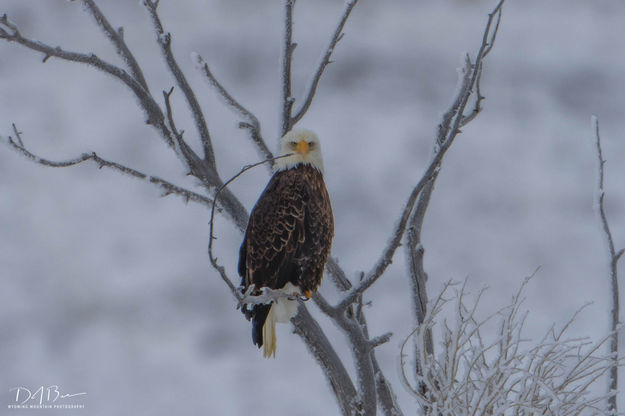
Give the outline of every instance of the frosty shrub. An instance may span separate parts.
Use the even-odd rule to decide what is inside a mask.
[[[523,310],[523,292],[531,278],[527,278],[513,297],[511,303],[484,319],[478,317],[477,311],[485,289],[472,298],[466,287],[466,280],[453,295],[447,295],[456,285],[448,282],[434,301],[422,325],[418,326],[403,342],[401,352],[401,366],[404,383],[421,405],[426,415],[605,415],[611,414],[605,407],[607,394],[595,394],[593,387],[611,368],[612,360],[609,354],[602,355],[601,350],[609,336],[595,343],[586,337],[578,338],[567,336],[571,326],[583,308],[579,310],[559,329],[553,325],[538,342],[523,338],[524,324],[529,312]],[[435,355],[426,354],[427,330],[440,332]],[[415,354],[407,354],[414,342]],[[416,357],[412,363],[407,357]]]

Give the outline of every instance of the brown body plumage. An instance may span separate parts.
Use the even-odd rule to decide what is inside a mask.
[[[286,285],[291,294],[309,298],[317,289],[321,282],[326,261],[330,251],[334,228],[332,210],[321,170],[317,167],[307,163],[294,163],[293,166],[288,166],[274,174],[252,210],[243,242],[240,249],[238,270],[241,277],[243,290],[254,284],[257,294],[264,287],[281,290]],[[260,347],[271,341],[269,346],[265,345],[265,357],[275,353],[275,337],[274,322],[282,322],[281,317],[272,315],[274,303],[244,306],[243,311],[252,322],[252,334],[253,342]],[[296,307],[295,300],[292,305],[294,311]],[[269,333],[272,340],[265,339]]]

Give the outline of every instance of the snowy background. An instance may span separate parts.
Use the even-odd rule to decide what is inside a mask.
[[[206,207],[163,197],[150,185],[89,164],[62,170],[35,165],[3,145],[0,149],[0,406],[6,412],[11,387],[60,385],[63,393],[87,392],[75,401],[87,406],[74,414],[103,415],[124,414],[291,415],[338,414],[337,407],[323,376],[297,336],[280,327],[277,359],[266,361],[250,341],[249,324],[236,309],[229,292],[210,267],[206,253],[208,232]],[[608,286],[605,248],[593,208],[597,166],[591,115],[600,117],[606,169],[607,211],[617,247],[625,247],[625,3],[618,0],[508,0],[496,46],[486,63],[482,85],[485,110],[462,134],[447,155],[423,230],[430,295],[436,294],[446,280],[468,278],[471,291],[490,286],[482,309],[484,314],[506,304],[524,276],[541,267],[527,291],[528,336],[536,339],[554,322],[562,324],[580,305],[593,301],[575,325],[573,334],[600,338],[608,331]],[[333,251],[351,278],[376,262],[409,192],[428,162],[436,125],[451,101],[463,52],[475,53],[492,1],[362,0],[355,9],[310,111],[299,125],[315,129],[322,140],[328,186],[334,207],[337,228]],[[0,136],[12,135],[11,122],[17,124],[29,149],[52,159],[65,159],[90,151],[199,191],[145,119],[129,90],[115,79],[82,65],[51,59],[42,65],[42,55],[3,41],[0,45]],[[160,11],[166,30],[173,32],[173,49],[204,106],[224,179],[259,157],[232,115],[195,71],[189,57],[194,50],[204,57],[220,81],[261,120],[265,137],[274,148],[278,129],[279,84],[278,69],[282,11],[279,2],[251,0],[162,0]],[[77,2],[2,0],[0,10],[17,23],[25,36],[120,63],[113,48]],[[372,336],[393,330],[394,338],[377,352],[407,414],[416,410],[415,403],[398,380],[399,344],[413,327],[403,253],[366,297],[374,302],[367,311]],[[135,0],[98,1],[114,26],[124,26],[126,40],[142,65],[155,98],[174,84],[162,62],[147,13]],[[294,86],[299,97],[343,7],[339,0],[300,0],[296,7]],[[228,222],[218,223],[217,255],[234,278],[240,236]],[[261,167],[232,186],[250,208],[268,178]],[[175,115],[188,140],[196,136],[179,91],[175,91]],[[313,309],[349,363],[343,336]]]

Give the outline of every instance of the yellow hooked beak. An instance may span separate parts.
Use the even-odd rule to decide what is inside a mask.
[[[302,140],[298,142],[296,149],[295,149],[297,153],[301,154],[304,159],[305,157],[310,150],[308,143],[304,140]]]

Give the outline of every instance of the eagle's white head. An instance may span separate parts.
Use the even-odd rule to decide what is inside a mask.
[[[310,130],[298,129],[289,132],[281,138],[280,143],[279,156],[291,153],[290,156],[280,158],[276,160],[275,170],[278,171],[289,169],[301,164],[308,164],[314,167],[323,173],[323,165],[319,140],[316,134]]]

